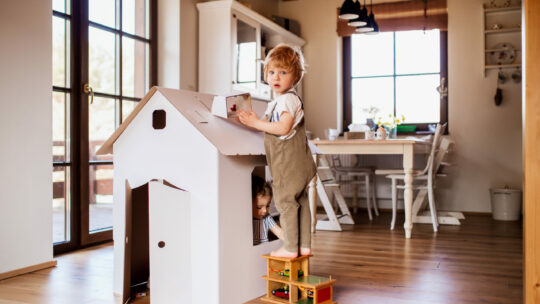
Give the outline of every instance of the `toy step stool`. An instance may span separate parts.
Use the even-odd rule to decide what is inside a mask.
[[[267,281],[267,292],[266,296],[261,297],[261,300],[271,303],[322,304],[338,304],[332,300],[333,294],[333,284],[337,281],[331,278],[309,275],[309,256],[300,256],[296,258],[287,258],[273,257],[269,255],[262,255],[263,258],[267,259],[267,274],[261,277]]]

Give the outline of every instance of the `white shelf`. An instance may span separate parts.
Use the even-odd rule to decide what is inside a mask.
[[[486,65],[485,69],[499,69],[510,68],[514,68],[521,67],[521,63],[516,63],[514,64],[495,65]]]
[[[521,32],[521,28],[503,28],[501,29],[485,30],[484,33],[487,34],[507,33],[517,32]]]
[[[508,50],[508,48],[500,48],[496,49],[486,49],[485,52],[487,53],[489,52],[504,51]],[[518,49],[513,50],[516,52],[522,52],[520,51],[522,50]]]
[[[512,7],[494,8],[484,8],[484,12],[487,13],[493,13],[504,12],[521,11],[521,6],[512,6]]]

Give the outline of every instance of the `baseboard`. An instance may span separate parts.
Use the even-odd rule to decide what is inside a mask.
[[[0,280],[2,280],[20,275],[48,268],[57,266],[57,261],[55,260],[51,260],[53,261],[50,261],[34,265],[18,269],[3,273],[0,273]]]

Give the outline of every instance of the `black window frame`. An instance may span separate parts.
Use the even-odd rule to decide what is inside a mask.
[[[121,41],[124,36],[140,41],[149,43],[149,77],[150,87],[158,84],[157,55],[158,51],[157,22],[157,0],[149,0],[149,38],[142,37],[125,32],[120,29],[110,28],[88,20],[89,13],[88,0],[66,0],[70,8],[69,14],[52,10],[52,16],[58,17],[70,20],[70,55],[69,66],[65,63],[70,74],[69,87],[61,87],[53,86],[52,91],[68,93],[70,97],[69,102],[69,111],[64,119],[69,120],[70,138],[66,138],[70,143],[70,152],[71,158],[65,162],[53,162],[53,167],[71,167],[70,186],[70,239],[62,242],[53,243],[53,254],[55,255],[106,242],[112,241],[112,228],[107,230],[91,234],[88,230],[89,222],[89,214],[88,207],[90,187],[88,182],[89,174],[89,166],[114,164],[112,161],[89,160],[88,143],[89,113],[88,102],[88,94],[83,92],[83,84],[89,83],[88,70],[88,28],[91,26],[114,33],[120,36],[120,54],[122,54]],[[119,121],[122,121],[122,100],[139,102],[141,98],[122,95],[122,77],[119,77],[119,90],[114,94],[96,92],[93,96],[117,99],[120,105],[117,114]],[[121,12],[121,1],[117,8]],[[122,68],[120,59],[120,72]]]
[[[345,131],[352,122],[352,83],[353,79],[352,74],[352,55],[351,36],[346,36],[342,38],[342,60],[343,98],[343,130]],[[440,30],[440,77],[445,79],[445,85],[448,89],[448,44],[447,40],[449,32]],[[440,100],[440,124],[448,123],[448,93],[446,96],[442,96]],[[402,125],[411,125],[418,126],[415,133],[419,134],[432,133],[429,129],[429,125],[434,123],[405,123]],[[396,100],[396,94],[394,94],[394,114],[395,116]],[[444,134],[448,134],[448,124]],[[371,77],[353,77],[356,78],[373,78]],[[394,63],[396,54],[394,50]],[[395,31],[394,33],[394,45],[395,43]],[[394,70],[394,81],[396,77]]]

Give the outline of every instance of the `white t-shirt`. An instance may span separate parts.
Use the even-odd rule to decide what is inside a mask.
[[[304,116],[304,112],[302,108],[302,103],[298,97],[298,96],[292,93],[284,93],[284,94],[277,96],[273,101],[269,103],[265,115],[266,117],[270,117],[269,122],[275,122],[280,121],[280,117],[283,112],[288,112],[293,118],[294,123],[289,134],[278,137],[281,139],[289,139],[293,137],[296,132],[296,126],[300,123]]]

